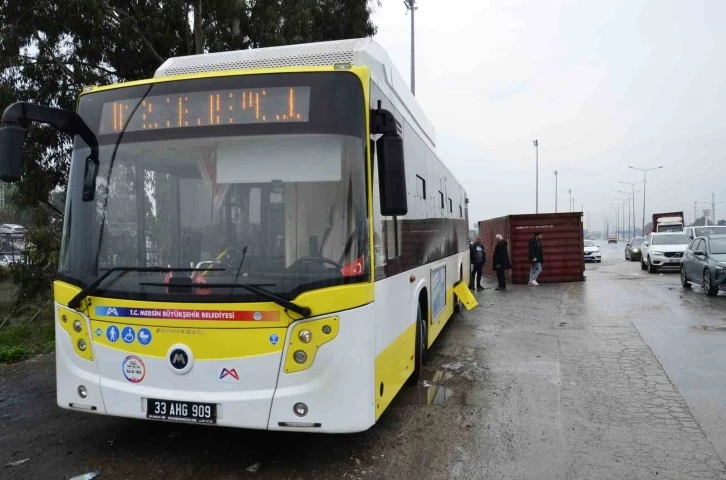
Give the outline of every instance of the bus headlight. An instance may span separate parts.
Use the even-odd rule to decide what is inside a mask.
[[[295,362],[299,364],[303,364],[305,363],[307,359],[307,355],[304,351],[300,350],[297,351],[296,350],[293,357],[295,361]]]
[[[298,336],[301,342],[305,343],[305,344],[309,343],[312,339],[312,333],[308,330],[301,330]]]
[[[80,333],[82,330],[82,325],[80,321],[81,320],[75,320],[73,323],[73,328],[76,332]]]
[[[84,351],[86,350],[87,346],[86,341],[83,339],[79,339],[77,343],[79,350]]]

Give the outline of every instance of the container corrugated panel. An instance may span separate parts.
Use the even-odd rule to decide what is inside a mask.
[[[512,268],[507,274],[507,282],[517,284],[526,284],[529,280],[530,265],[528,254],[528,245],[535,232],[543,233],[542,243],[544,260],[542,273],[539,277],[538,282],[571,282],[584,280],[584,242],[581,212],[568,213],[525,215],[512,215],[479,222],[479,229],[489,256],[493,253],[496,234],[502,234],[509,244],[509,251]],[[489,276],[495,276],[490,261],[484,272]]]

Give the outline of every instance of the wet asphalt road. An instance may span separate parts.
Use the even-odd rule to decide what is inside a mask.
[[[52,354],[0,369],[0,478],[61,479],[98,469],[105,478],[223,479],[372,478],[420,479],[547,478],[577,479],[648,478],[726,478],[726,406],[723,401],[726,391],[726,293],[709,299],[699,289],[682,290],[677,272],[650,275],[622,259],[622,246],[603,246],[603,264],[588,266],[587,283],[510,287],[506,293],[489,289],[477,295],[482,306],[453,320],[430,353],[425,367],[435,386],[405,391],[372,429],[361,434],[336,436],[271,433],[116,419],[60,410],[56,406]],[[444,403],[422,406],[421,398],[435,397]],[[28,462],[15,467],[3,467],[7,463],[28,458]]]

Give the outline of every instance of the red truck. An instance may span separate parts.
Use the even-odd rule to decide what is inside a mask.
[[[685,225],[683,220],[684,216],[683,211],[678,212],[655,213],[652,218],[651,232],[683,232]]]

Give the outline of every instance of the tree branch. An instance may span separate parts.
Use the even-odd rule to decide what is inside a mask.
[[[60,211],[60,210],[47,200],[39,200],[40,202],[41,203],[45,205],[50,209],[55,212],[58,216],[63,217],[64,217],[64,213]]]
[[[105,7],[119,15],[123,16],[130,20],[130,25],[133,30],[139,37],[144,44],[150,52],[156,59],[159,63],[163,63],[166,60],[158,54],[153,45],[148,39],[141,31],[138,27],[136,19],[134,18],[126,12],[117,8],[113,7],[106,2],[104,2]]]
[[[49,54],[54,63],[63,71],[68,75],[73,82],[76,83],[75,76],[74,72],[67,67],[61,62],[57,58],[54,51],[46,45],[45,48],[49,50]],[[43,42],[39,35],[37,26],[33,23],[34,30],[33,34],[34,38],[38,41],[39,51]]]

